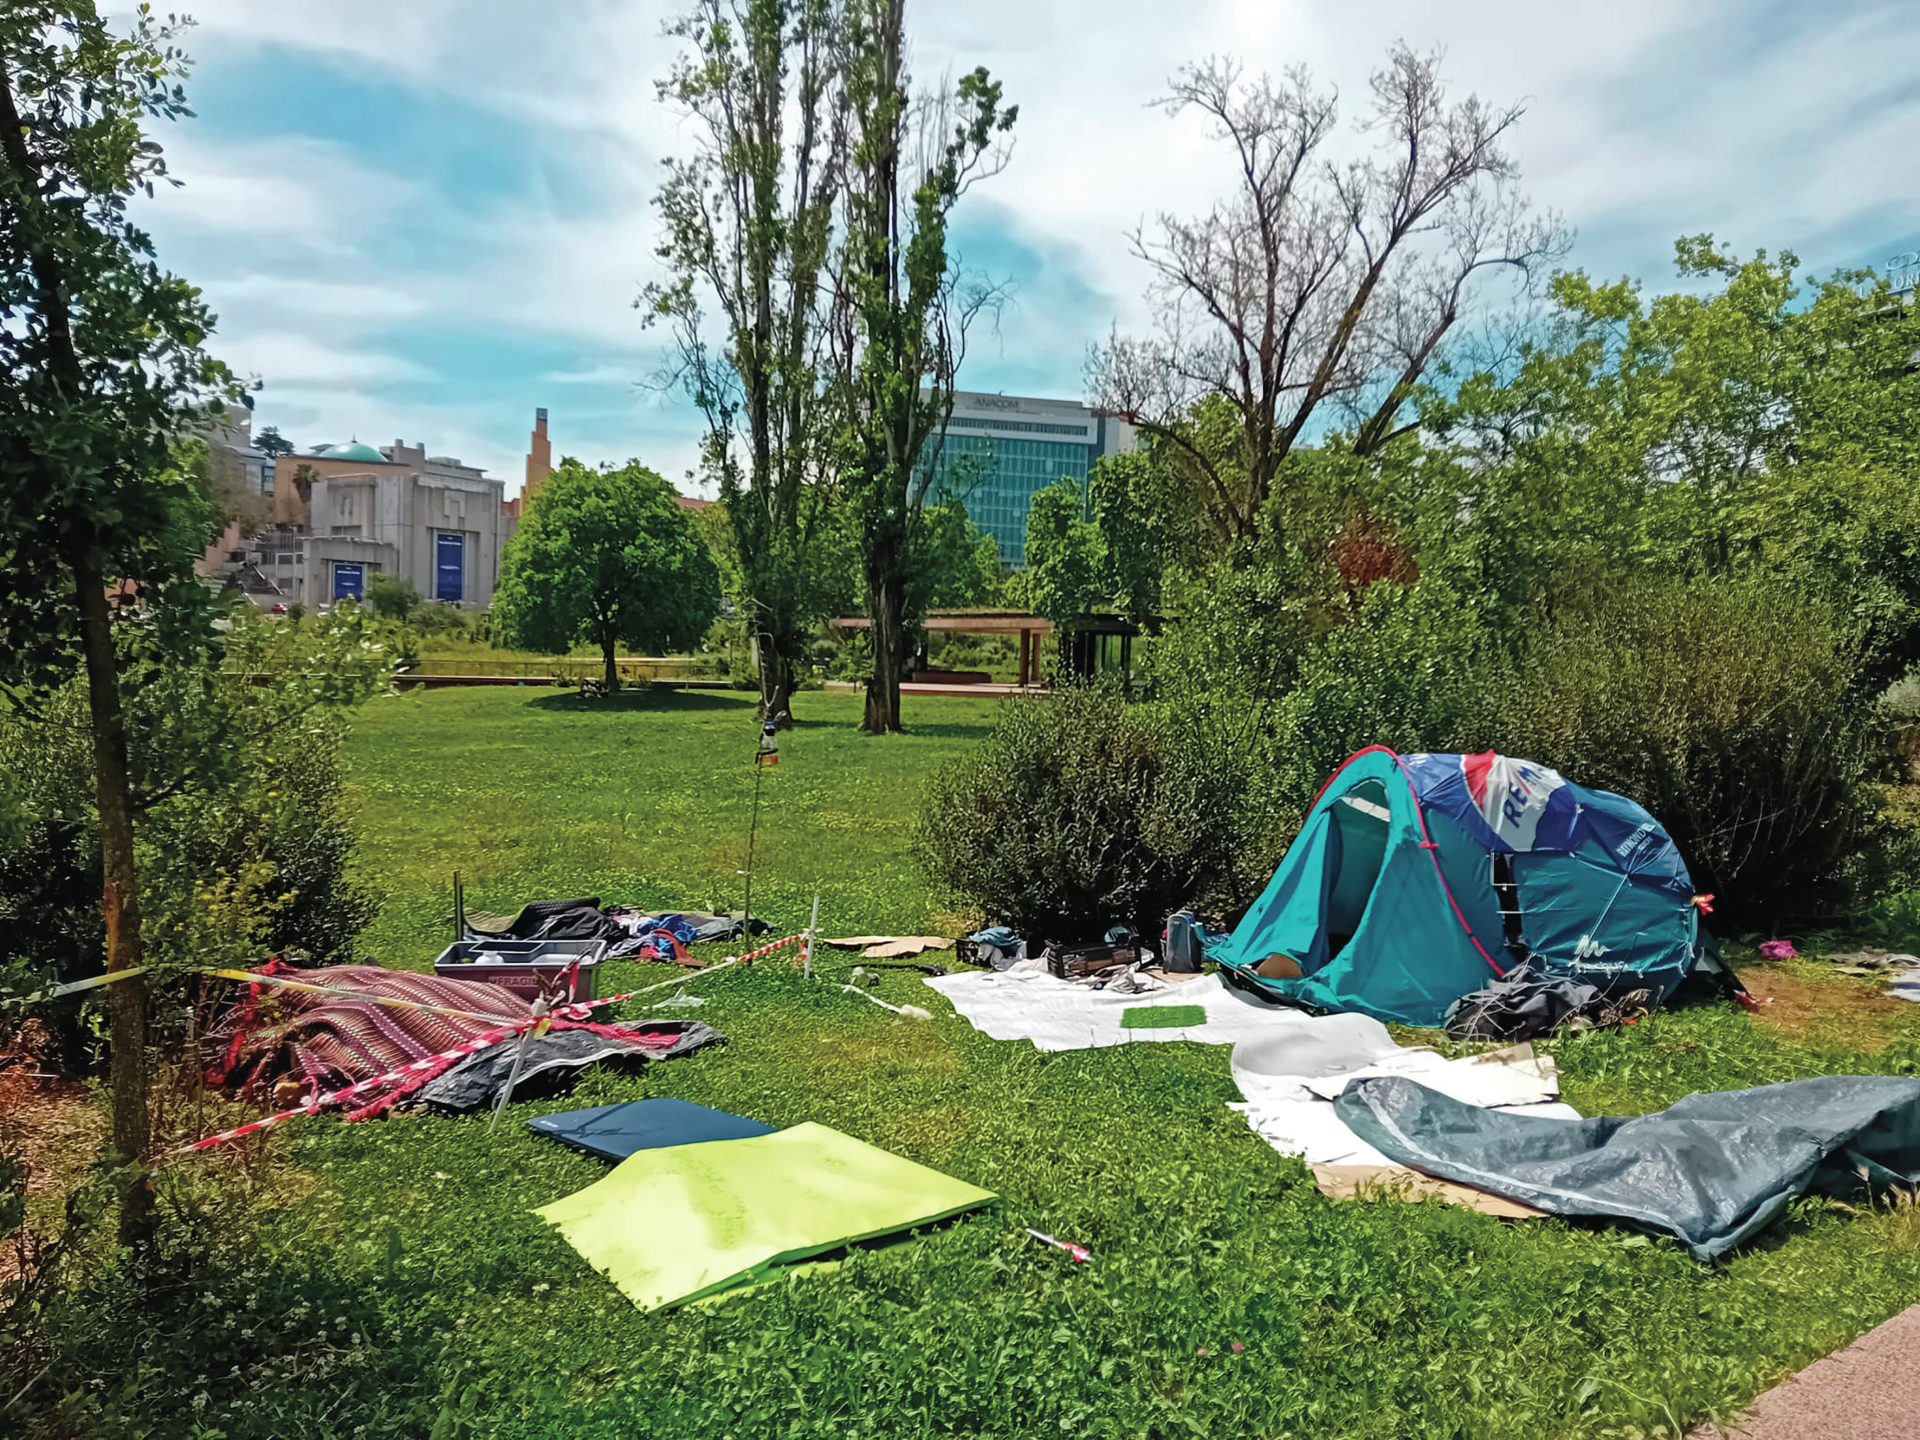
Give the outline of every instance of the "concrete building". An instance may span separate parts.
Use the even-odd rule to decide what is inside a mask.
[[[552,450],[547,428],[548,412],[543,406],[535,410],[535,421],[525,462],[524,480],[519,495],[512,500],[504,502],[504,508],[516,528],[528,505],[552,471]]]
[[[1023,568],[1027,515],[1033,494],[1065,477],[1082,482],[1093,463],[1104,456],[1134,450],[1137,441],[1133,426],[1075,402],[960,391],[933,462],[935,477],[930,496],[963,502],[975,525],[996,539],[1003,562],[1013,569]]]
[[[207,437],[210,443],[225,451],[238,463],[243,477],[243,489],[248,496],[271,499],[275,494],[276,469],[274,456],[254,447],[252,436],[253,403],[251,395],[244,395],[241,404],[224,406],[224,417],[210,428]]]
[[[504,502],[504,483],[450,456],[428,456],[425,447],[398,441],[377,449],[359,442],[323,446],[279,460],[274,496],[276,524],[245,543],[249,561],[274,583],[283,602],[314,606],[365,594],[372,575],[385,572],[402,576],[426,599],[475,609],[489,606],[498,580],[501,551],[516,521]]]

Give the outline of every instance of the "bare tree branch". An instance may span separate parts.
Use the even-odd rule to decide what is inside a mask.
[[[1337,97],[1300,70],[1252,79],[1231,59],[1213,58],[1179,72],[1159,105],[1171,115],[1198,114],[1234,157],[1235,190],[1204,215],[1189,219],[1163,213],[1131,236],[1133,252],[1149,266],[1155,340],[1113,338],[1090,358],[1087,377],[1095,406],[1125,417],[1172,449],[1224,540],[1253,540],[1289,452],[1328,423],[1328,404],[1351,419],[1356,449],[1365,454],[1407,433],[1411,397],[1492,270],[1505,269],[1528,283],[1566,250],[1568,235],[1555,216],[1531,216],[1503,141],[1523,109],[1489,107],[1476,96],[1450,101],[1439,78],[1439,57],[1397,46],[1371,80],[1369,104],[1358,129],[1378,147],[1374,156],[1342,165],[1324,156],[1338,119]],[[1238,437],[1226,456],[1192,437],[1196,407],[1207,400],[1231,408]]]

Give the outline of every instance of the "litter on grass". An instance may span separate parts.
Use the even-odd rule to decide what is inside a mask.
[[[464,1109],[492,1102],[506,1083],[520,1035],[535,1019],[533,1004],[511,988],[367,966],[340,966],[300,972],[283,966],[257,974],[208,1037],[219,1050],[209,1069],[208,1082],[241,1094],[285,1103],[385,1078],[390,1082],[357,1094],[349,1119],[369,1118],[406,1099]],[[539,1074],[544,1086],[597,1060],[668,1058],[719,1040],[718,1032],[697,1022],[660,1020],[611,1025],[557,1018],[548,1033],[532,1043],[520,1085]],[[484,1037],[491,1037],[478,1054],[451,1053]]]
[[[1341,1117],[1334,1102],[1355,1081],[1382,1075],[1412,1076],[1467,1105],[1508,1109],[1542,1118],[1577,1121],[1579,1112],[1559,1102],[1557,1073],[1550,1058],[1536,1055],[1527,1044],[1478,1056],[1450,1060],[1429,1049],[1400,1047],[1378,1020],[1352,1014],[1304,1018],[1301,1023],[1242,1041],[1235,1047],[1229,1066],[1243,1099],[1229,1107],[1240,1111],[1255,1132],[1281,1153],[1300,1155],[1309,1165],[1359,1166],[1391,1171],[1402,1163],[1365,1142]]]
[[[1796,1195],[1811,1193],[1857,1203],[1920,1186],[1920,1081],[1906,1076],[1828,1076],[1736,1091],[1689,1095],[1664,1111],[1644,1116],[1551,1121],[1475,1107],[1405,1076],[1380,1076],[1351,1083],[1333,1104],[1342,1121],[1375,1151],[1434,1176],[1564,1216],[1597,1218],[1677,1239],[1700,1261],[1715,1260],[1777,1219]]]
[[[955,942],[949,938],[928,936],[888,936],[868,935],[821,940],[822,944],[841,949],[860,949],[862,959],[895,959],[910,958],[929,950],[943,950],[952,948]]]
[[[529,1129],[573,1147],[617,1163],[642,1150],[742,1138],[774,1133],[774,1127],[747,1118],[675,1098],[659,1097],[623,1103],[572,1110],[529,1119]]]
[[[865,1240],[900,1234],[988,1204],[994,1195],[818,1124],[806,1123],[769,1135],[638,1151],[596,1184],[535,1211],[644,1311],[678,1305],[776,1278],[785,1268]]]
[[[1215,974],[1170,985],[1156,980],[1149,992],[1126,992],[1060,979],[1036,969],[1017,968],[993,972],[968,972],[926,979],[925,984],[942,994],[969,1023],[995,1040],[1029,1040],[1041,1051],[1055,1052],[1095,1048],[1138,1041],[1197,1041],[1229,1044],[1272,1027],[1307,1023],[1306,1012],[1227,988]],[[1128,1007],[1176,997],[1181,1005],[1203,1010],[1204,1022],[1180,1028],[1128,1029],[1124,1022]]]

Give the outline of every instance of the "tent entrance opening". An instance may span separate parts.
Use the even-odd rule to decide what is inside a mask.
[[[1386,789],[1379,781],[1368,780],[1350,788],[1330,810],[1337,837],[1337,859],[1331,880],[1325,914],[1330,956],[1339,954],[1358,929],[1383,868],[1390,831],[1391,811]]]

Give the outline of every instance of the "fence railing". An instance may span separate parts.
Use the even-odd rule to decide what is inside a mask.
[[[600,678],[606,672],[603,658],[569,657],[555,659],[511,660],[443,656],[420,660],[408,668],[406,674],[418,677],[457,677],[548,678],[565,683]],[[699,661],[683,658],[641,657],[617,657],[615,664],[622,681],[700,678],[704,668]]]

